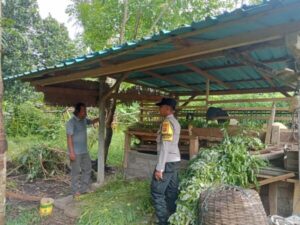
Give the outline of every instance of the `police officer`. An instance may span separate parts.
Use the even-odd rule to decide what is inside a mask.
[[[175,109],[176,103],[175,99],[169,98],[162,98],[162,100],[155,105],[159,106],[160,115],[164,117],[164,121],[162,123],[158,132],[157,139],[158,160],[153,176],[151,184],[151,193],[154,204],[154,207],[156,211],[156,215],[159,221],[159,225],[164,225],[168,224],[168,217],[176,211],[176,202],[178,195],[178,186],[179,184],[178,175],[180,160],[181,160],[178,145],[180,134],[180,125],[176,119],[173,114]]]

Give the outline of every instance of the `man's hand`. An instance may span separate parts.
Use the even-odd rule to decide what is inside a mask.
[[[154,175],[156,180],[158,181],[163,179],[163,172],[159,171],[156,170]]]
[[[69,156],[71,161],[74,161],[76,158],[76,156],[74,152],[70,152]]]

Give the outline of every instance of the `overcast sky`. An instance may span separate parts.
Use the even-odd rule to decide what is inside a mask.
[[[73,40],[76,34],[76,33],[80,32],[80,28],[79,27],[74,25],[74,21],[70,21],[69,17],[68,16],[65,12],[65,11],[67,7],[72,2],[69,0],[38,0],[40,14],[42,18],[46,18],[50,13],[52,17],[53,17],[58,21],[65,24],[69,31],[69,35]]]

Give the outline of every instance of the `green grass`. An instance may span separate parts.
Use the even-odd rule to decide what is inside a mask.
[[[136,225],[149,224],[149,218],[153,215],[153,210],[150,197],[150,186],[148,181],[124,181],[121,176],[117,176],[102,188],[96,192],[82,197],[82,200],[85,204],[83,213],[77,224],[80,225]]]
[[[27,208],[19,206],[17,210],[16,209],[12,209],[9,205],[6,210],[7,210],[6,214],[10,216],[13,210],[17,215],[18,216],[14,215],[13,217],[9,216],[6,217],[6,225],[29,225],[40,224],[41,220],[41,218],[39,215],[38,209],[36,208]]]
[[[122,165],[124,153],[124,129],[126,128],[120,127],[119,127],[113,131],[113,135],[112,139],[107,160],[107,164],[111,166],[117,167],[121,167]],[[90,133],[89,139],[90,153],[92,159],[97,159],[98,150],[98,146],[97,135],[95,137],[95,131],[97,130],[93,130]]]

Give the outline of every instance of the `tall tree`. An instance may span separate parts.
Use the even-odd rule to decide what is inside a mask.
[[[243,4],[245,0],[142,0],[144,1],[136,0],[104,0],[72,0],[72,4],[68,8],[67,12],[80,24],[83,26],[83,37],[86,43],[94,50],[99,50],[112,45],[119,44],[120,36],[124,43],[127,40],[138,39],[144,36],[157,32],[162,29],[171,30],[183,24],[189,24],[195,21],[199,21],[207,17],[217,15],[221,13],[225,10],[231,10]],[[247,3],[257,3],[262,0],[251,0]],[[126,28],[124,33],[124,20],[126,24]]]
[[[43,20],[39,14],[37,0],[7,0],[2,3],[3,9],[3,15],[6,21],[10,22],[8,26],[4,27],[4,36],[3,63],[2,61],[4,77],[29,71],[38,67],[52,65],[63,59],[73,57],[77,54],[81,54],[83,52],[77,52],[75,46],[68,36],[68,32],[65,26],[59,23],[50,16]],[[32,97],[36,96],[31,88],[26,84],[21,83],[17,81],[10,80],[5,82],[5,98],[13,102],[18,103]]]

